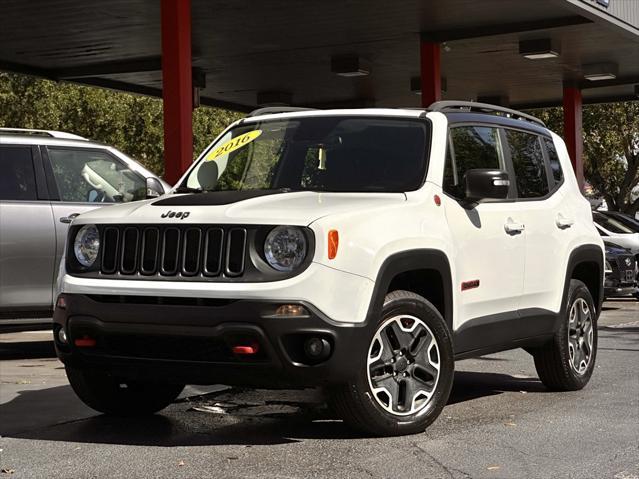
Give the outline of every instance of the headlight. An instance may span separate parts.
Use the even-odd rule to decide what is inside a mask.
[[[307,242],[304,234],[300,228],[289,226],[278,226],[267,235],[264,246],[264,251],[266,259],[271,266],[278,271],[289,272],[299,267],[306,257],[307,249]]]
[[[84,225],[78,232],[75,237],[74,244],[74,253],[77,260],[81,265],[87,268],[91,267],[94,263],[98,255],[100,245],[99,232],[95,225]]]

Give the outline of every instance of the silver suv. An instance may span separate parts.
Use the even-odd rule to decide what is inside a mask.
[[[135,201],[162,194],[171,187],[117,149],[68,133],[52,131],[0,128],[0,326],[42,323],[43,318],[51,318],[55,282],[69,223],[79,214],[106,204]]]

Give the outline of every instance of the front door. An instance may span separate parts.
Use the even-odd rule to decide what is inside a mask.
[[[57,238],[56,265],[59,265],[63,252],[69,225],[74,216],[101,207],[116,203],[146,199],[146,182],[145,178],[129,169],[126,164],[106,151],[96,148],[56,147],[48,146],[44,152],[44,164],[53,198],[52,206]]]
[[[445,211],[451,235],[454,284],[458,296],[454,327],[455,331],[475,319],[476,324],[516,318],[523,287],[525,248],[525,234],[516,203],[511,200],[483,202],[472,206],[464,202],[465,195],[463,178],[466,171],[477,168],[507,170],[502,147],[500,129],[488,126],[463,125],[451,127],[443,185],[446,194]]]

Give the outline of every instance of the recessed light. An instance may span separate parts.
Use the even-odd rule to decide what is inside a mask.
[[[618,70],[618,65],[614,63],[601,63],[597,64],[591,64],[582,66],[583,75],[586,80],[592,81],[596,81],[611,80],[617,78]]]
[[[418,95],[421,95],[421,77],[417,76],[410,78],[410,84],[411,92]],[[447,77],[441,77],[441,92],[446,94],[447,90]]]
[[[559,56],[560,50],[558,43],[548,38],[543,39],[523,40],[519,41],[519,53],[523,56],[528,59],[534,60],[555,58]]]
[[[339,76],[346,77],[355,77],[366,76],[370,74],[370,67],[368,63],[357,55],[340,55],[331,57],[331,71]]]

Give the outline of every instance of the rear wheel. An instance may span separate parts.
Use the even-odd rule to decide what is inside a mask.
[[[66,366],[66,373],[70,383],[77,396],[89,407],[105,414],[121,416],[134,416],[152,414],[166,407],[174,401],[183,390],[184,385],[178,385],[124,380],[110,375],[102,371]]]
[[[359,361],[360,369],[356,378],[351,383],[334,390],[332,397],[333,406],[348,424],[367,433],[386,436],[417,433],[421,432],[437,418],[448,399],[452,383],[454,367],[451,337],[448,327],[436,308],[423,297],[408,291],[395,291],[386,296],[381,318],[369,343],[367,351],[362,351],[365,360]]]
[[[551,343],[533,351],[536,369],[542,382],[550,389],[564,391],[582,389],[588,382],[594,369],[597,347],[596,311],[592,297],[588,289],[583,282],[572,279],[569,286],[566,312],[561,325]]]

